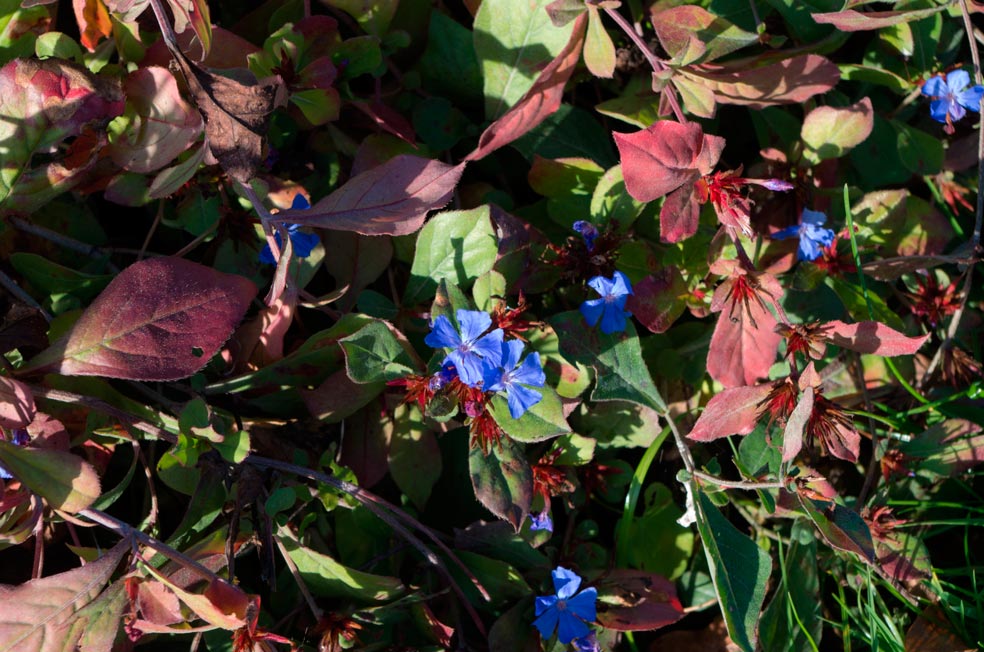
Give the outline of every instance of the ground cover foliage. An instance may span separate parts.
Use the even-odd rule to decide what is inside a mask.
[[[984,647],[982,424],[979,158],[982,81],[973,29],[984,10],[971,0],[734,0],[674,1],[554,0],[379,1],[0,0],[0,346],[0,650],[441,650],[966,650]]]

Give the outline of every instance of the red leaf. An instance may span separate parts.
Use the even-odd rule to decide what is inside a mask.
[[[883,11],[861,12],[853,10],[812,14],[813,19],[819,24],[830,24],[845,32],[872,30],[921,19],[943,11],[947,8],[946,4],[935,7],[923,9],[900,11]]]
[[[712,91],[716,102],[760,108],[780,104],[798,104],[815,95],[829,91],[840,81],[840,72],[836,65],[820,55],[809,54],[795,57],[772,64],[750,69],[706,64],[679,70],[677,74],[692,82],[701,84]]]
[[[918,337],[909,337],[881,323],[873,321],[866,321],[850,324],[839,321],[833,321],[824,325],[824,339],[838,346],[862,353],[886,356],[912,355],[929,339],[929,334]]]
[[[245,313],[257,290],[252,282],[240,276],[224,273],[180,258],[155,258],[139,262],[123,270],[92,303],[66,335],[31,362],[31,366],[68,375],[93,375],[134,380],[173,380],[189,376],[203,367],[228,338]]]
[[[680,123],[668,120],[656,122],[645,130],[629,134],[612,133],[619,151],[626,188],[629,194],[638,201],[649,202],[663,196],[684,184],[696,173],[709,174],[719,158],[725,142],[723,138],[705,135],[700,125],[696,123]]]
[[[484,131],[480,137],[478,147],[466,157],[465,161],[480,160],[497,149],[517,139],[530,131],[559,108],[564,88],[579,61],[584,38],[587,15],[582,13],[577,18],[569,41],[556,57],[542,71],[532,86],[517,103]]]
[[[405,235],[415,232],[422,226],[428,212],[446,205],[464,170],[465,162],[453,167],[438,161],[407,155],[399,155],[377,167],[364,172],[350,179],[342,186],[307,210],[285,211],[277,214],[277,220],[313,227],[355,232],[367,235]]]
[[[617,569],[608,573],[596,585],[599,603],[597,617],[599,623],[606,628],[621,631],[632,631],[655,630],[669,625],[681,619],[684,614],[682,606],[676,594],[675,584],[661,576],[640,571]]]
[[[712,303],[712,311],[722,311],[711,339],[707,362],[707,370],[710,376],[727,387],[734,387],[754,384],[758,379],[766,376],[775,359],[781,337],[775,330],[777,322],[766,304],[773,303],[782,296],[783,290],[774,277],[764,273],[739,273],[716,288]]]
[[[679,270],[673,266],[669,266],[633,285],[633,295],[629,296],[626,307],[636,318],[652,332],[657,333],[665,332],[682,313],[686,307],[686,298],[689,293],[688,287]]]
[[[33,396],[27,386],[16,380],[0,376],[0,426],[8,429],[17,428],[23,428],[33,421],[36,411]]]
[[[772,389],[772,385],[767,383],[761,385],[733,387],[714,395],[707,404],[688,436],[690,440],[706,442],[732,435],[746,435],[756,427],[761,412],[760,405]]]
[[[814,390],[812,386],[807,386],[790,416],[785,426],[783,435],[782,462],[788,462],[795,458],[802,448],[804,430],[813,411],[814,399]]]
[[[670,243],[681,241],[695,234],[699,224],[700,206],[695,195],[695,183],[700,177],[695,171],[682,185],[667,196],[661,208],[660,215],[660,237],[662,241]]]

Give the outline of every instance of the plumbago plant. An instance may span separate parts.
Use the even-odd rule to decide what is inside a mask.
[[[279,2],[180,0],[76,0],[71,3],[0,1],[0,280],[4,286],[0,346],[0,651],[99,650],[176,645],[212,650],[625,650],[733,646],[739,649],[968,649],[984,646],[984,615],[980,595],[982,487],[976,467],[984,458],[979,281],[984,136],[977,124],[984,88],[973,30],[981,8],[967,0],[720,1],[472,0],[455,7],[414,0]]]

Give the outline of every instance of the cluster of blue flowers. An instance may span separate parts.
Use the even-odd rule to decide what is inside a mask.
[[[299,230],[299,225],[295,224],[285,225],[292,247],[294,256],[301,258],[307,258],[318,244],[320,240],[318,235],[311,233],[306,233]],[[270,247],[267,243],[259,254],[259,261],[265,264],[276,265],[277,261],[274,257]],[[296,194],[290,210],[308,210],[311,206],[307,199],[301,194]],[[279,248],[284,246],[279,230],[274,236]]]
[[[797,254],[799,260],[813,261],[820,257],[823,248],[828,246],[833,242],[835,235],[833,230],[821,227],[826,221],[826,215],[822,212],[804,209],[800,225],[791,226],[777,232],[771,236],[775,239],[799,238],[799,243]]]
[[[444,314],[439,316],[432,322],[432,329],[425,339],[425,343],[434,348],[450,349],[442,363],[442,369],[432,380],[432,389],[437,389],[456,377],[466,386],[505,394],[511,416],[517,420],[531,407],[543,399],[541,394],[530,387],[544,387],[545,379],[538,352],[534,352],[521,359],[525,344],[519,340],[504,341],[504,333],[501,328],[491,329],[492,321],[490,314],[481,311],[457,310],[458,330]]]
[[[578,592],[583,579],[572,571],[563,567],[557,567],[552,573],[555,595],[537,597],[535,601],[535,613],[537,617],[533,624],[539,631],[543,639],[548,639],[557,631],[559,641],[564,644],[574,642],[576,650],[598,650],[597,643],[594,635],[587,623],[596,619],[597,589],[592,587]]]

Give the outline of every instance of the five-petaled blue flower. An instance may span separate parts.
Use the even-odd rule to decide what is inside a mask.
[[[622,272],[616,271],[612,279],[608,279],[602,276],[594,277],[588,281],[588,285],[600,294],[602,298],[584,301],[580,307],[580,311],[590,326],[595,326],[600,319],[602,333],[609,334],[625,331],[626,325],[626,319],[631,313],[625,310],[625,306],[628,296],[633,294],[629,279]]]
[[[530,529],[532,531],[538,531],[545,530],[551,532],[553,531],[553,523],[548,509],[544,509],[541,513],[531,513],[529,516],[531,522]]]
[[[800,260],[812,261],[820,257],[822,248],[830,245],[833,241],[835,233],[830,229],[820,227],[826,220],[826,215],[822,212],[804,209],[801,224],[788,227],[773,234],[773,239],[785,239],[793,237],[799,237],[799,244],[797,255]]]
[[[473,388],[481,386],[486,368],[499,366],[502,357],[503,331],[498,328],[486,333],[492,322],[490,315],[484,312],[458,309],[456,315],[461,332],[457,331],[445,315],[440,315],[434,320],[431,331],[425,338],[424,342],[433,348],[449,348],[453,349],[443,360],[442,365],[452,364],[457,371],[459,379],[466,385]]]
[[[592,252],[594,248],[594,242],[599,234],[597,227],[588,221],[578,220],[572,226],[573,230],[579,233],[583,238],[588,252]]]
[[[542,400],[542,394],[528,387],[543,387],[546,377],[542,369],[538,352],[530,353],[520,365],[519,360],[524,348],[524,343],[519,340],[511,340],[502,343],[500,364],[494,366],[490,365],[485,368],[483,387],[485,391],[505,391],[510,414],[513,419],[518,419],[531,407]]]
[[[294,255],[300,258],[305,258],[309,256],[320,240],[318,235],[299,231],[299,225],[291,224],[286,227],[291,242]],[[273,256],[270,246],[266,244],[259,254],[260,263],[275,265],[277,261]],[[310,209],[310,204],[302,194],[296,194],[290,210],[305,210]],[[283,247],[282,238],[278,230],[274,236],[279,247]]]
[[[964,117],[967,109],[979,113],[981,100],[984,95],[984,86],[978,85],[970,86],[970,74],[961,69],[948,73],[945,78],[936,76],[927,81],[921,89],[923,94],[934,98],[930,105],[930,115],[936,121],[950,125]]]
[[[535,613],[538,617],[533,623],[544,639],[549,639],[557,628],[560,643],[567,644],[573,640],[587,636],[591,631],[585,621],[595,621],[596,611],[597,590],[593,587],[577,593],[583,579],[572,571],[558,566],[552,573],[556,595],[537,597],[535,601]]]

